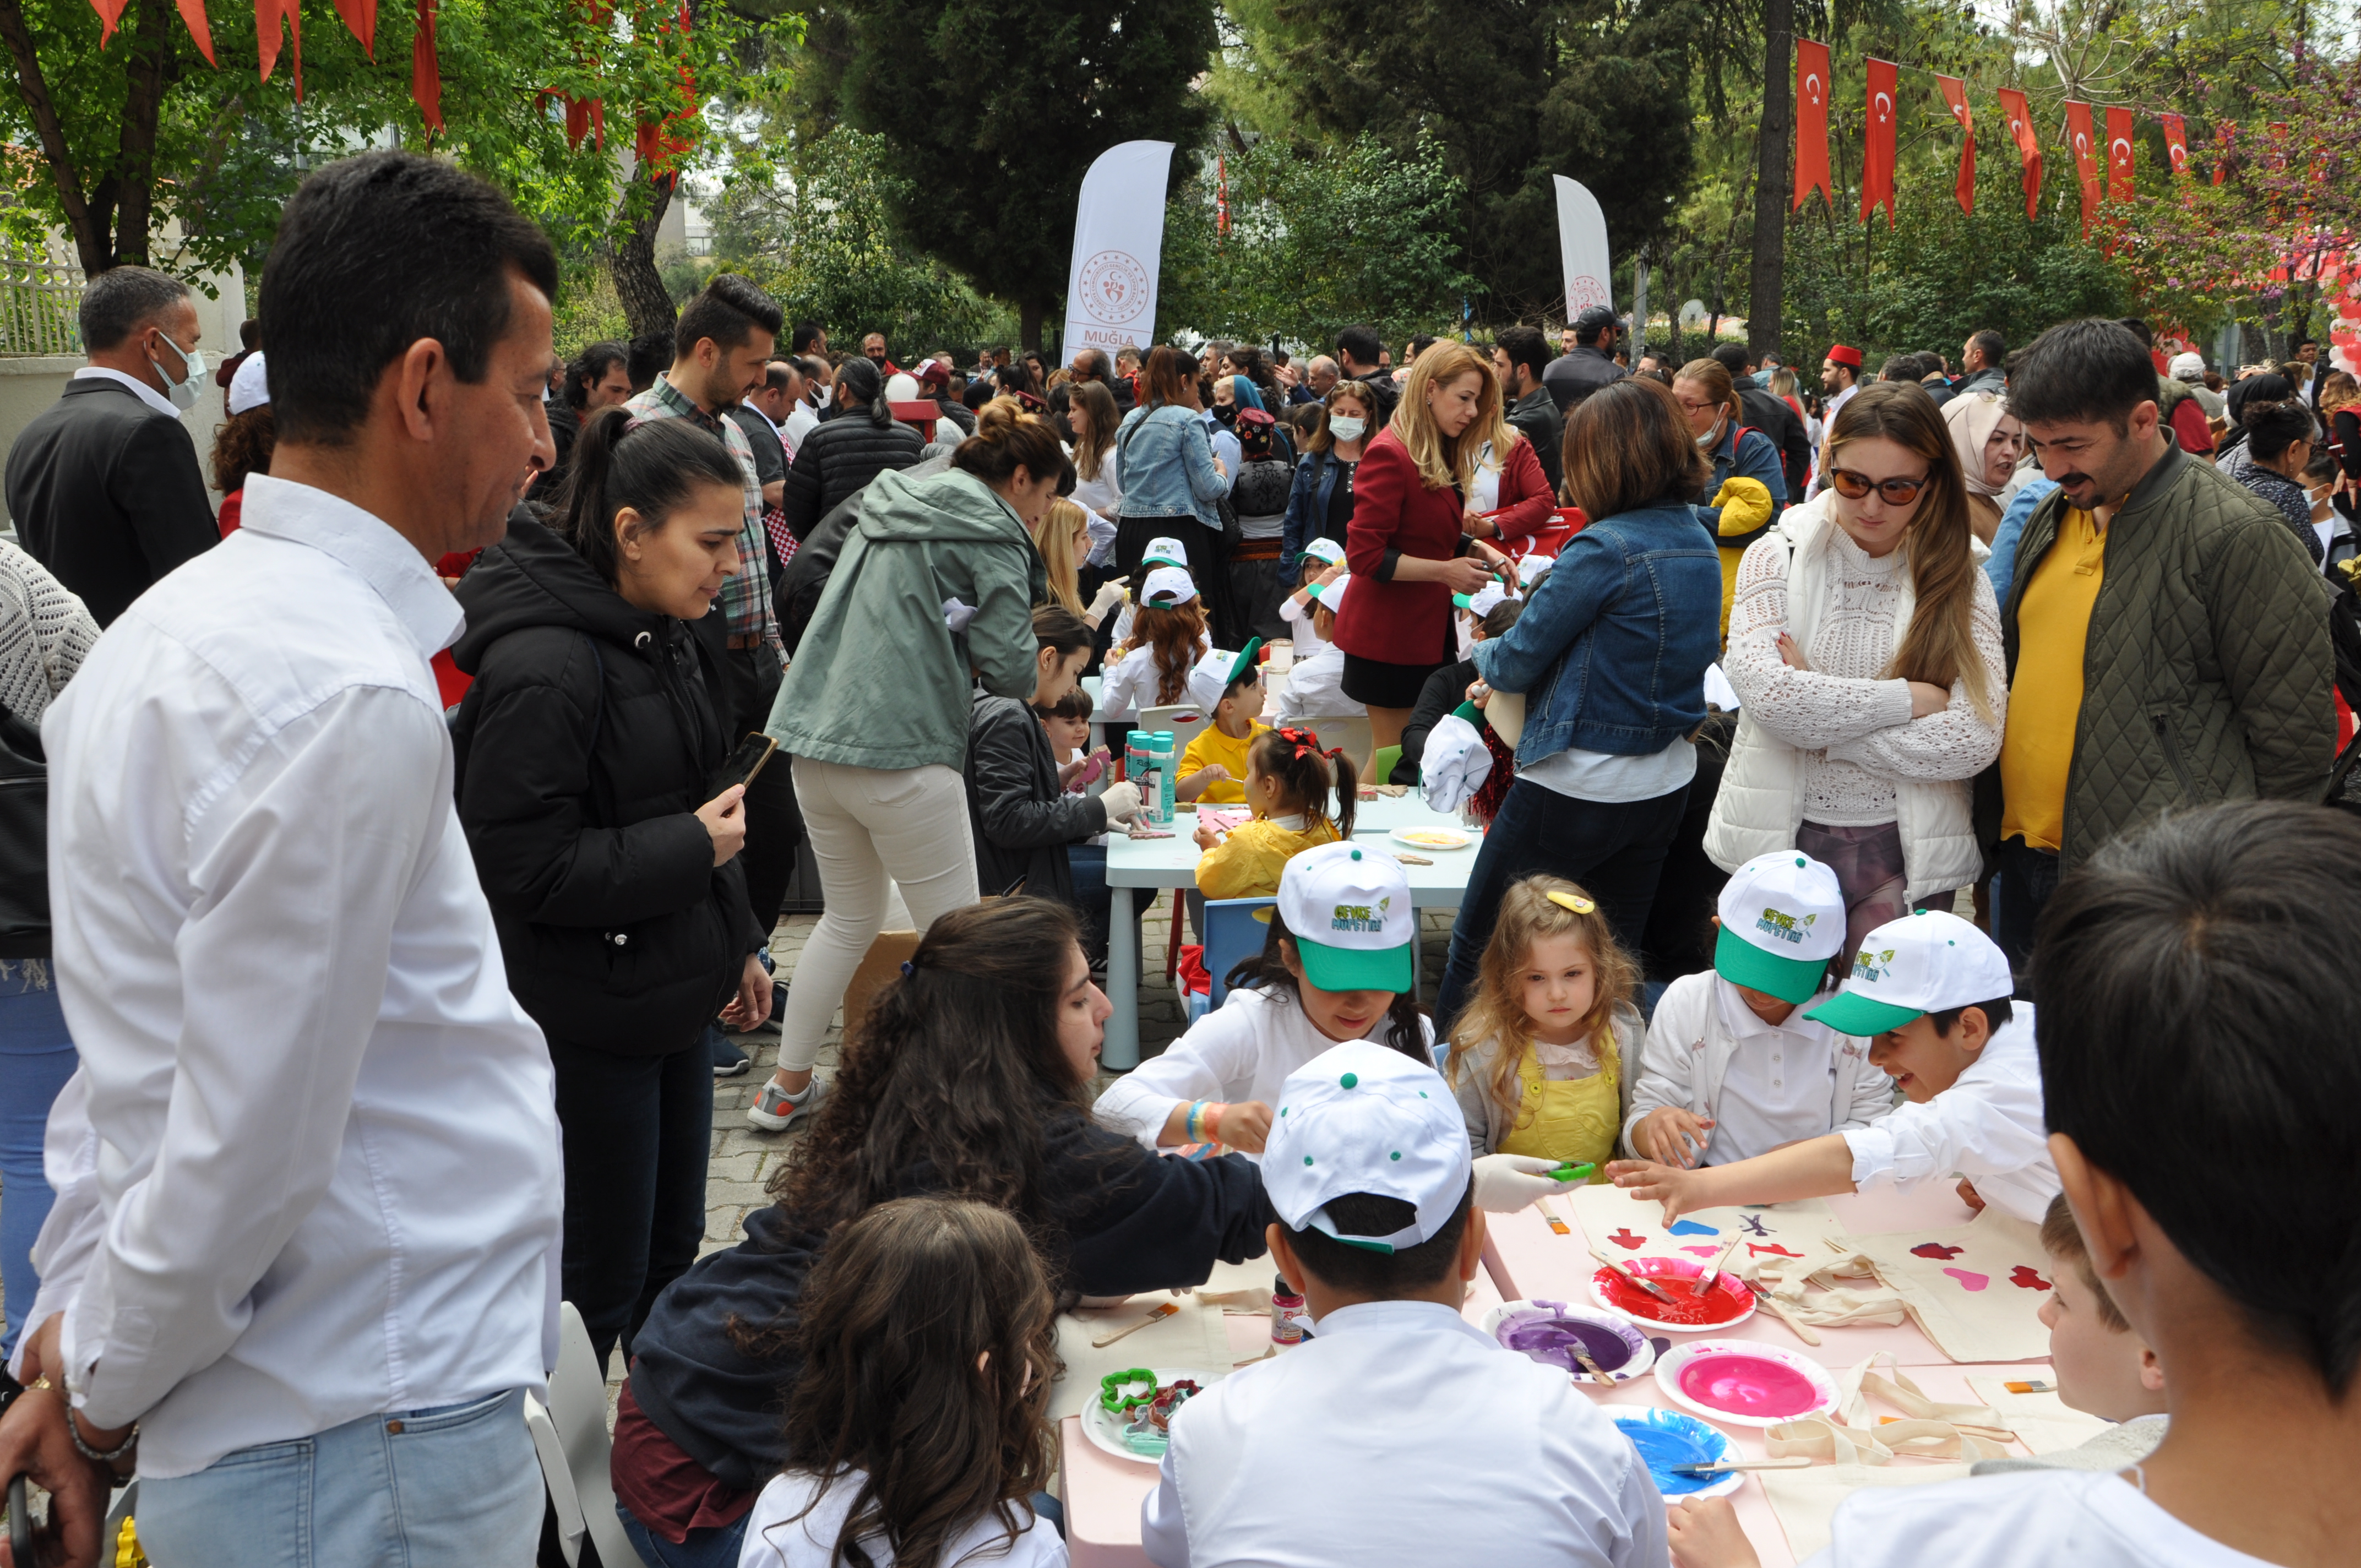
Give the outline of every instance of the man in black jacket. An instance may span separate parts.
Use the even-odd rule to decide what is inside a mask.
[[[1543,381],[1554,400],[1561,416],[1592,392],[1631,374],[1627,367],[1615,363],[1611,356],[1617,322],[1612,311],[1604,306],[1590,306],[1580,313],[1571,325],[1576,347],[1544,367]]]
[[[1754,364],[1742,345],[1727,343],[1717,345],[1710,356],[1729,371],[1742,404],[1745,425],[1761,431],[1777,445],[1789,496],[1801,495],[1810,469],[1811,453],[1804,424],[1785,400],[1763,389],[1752,378]]]
[[[197,314],[186,285],[149,269],[125,265],[89,281],[78,314],[90,365],[77,372],[58,401],[28,423],[9,452],[5,471],[6,505],[26,549],[80,598],[103,628],[160,577],[218,542],[219,535],[192,439],[179,414],[194,404],[206,378]]]
[[[1519,324],[1503,330],[1497,337],[1492,358],[1509,405],[1506,417],[1531,442],[1554,496],[1563,481],[1563,418],[1552,395],[1542,382],[1549,361],[1545,345],[1538,329]]]
[[[1334,344],[1342,379],[1363,381],[1369,386],[1378,407],[1372,411],[1372,434],[1389,422],[1400,391],[1389,372],[1382,367],[1383,346],[1375,331],[1366,326],[1350,326],[1339,331]]]

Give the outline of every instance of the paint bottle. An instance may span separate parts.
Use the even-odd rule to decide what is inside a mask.
[[[1282,1275],[1275,1277],[1271,1301],[1272,1326],[1271,1336],[1274,1343],[1280,1345],[1300,1344],[1308,1335],[1310,1318],[1305,1298],[1296,1292]]]
[[[1123,758],[1123,778],[1137,783],[1144,776],[1147,765],[1147,753],[1150,737],[1148,731],[1135,729],[1126,732]]]
[[[1175,732],[1169,730],[1155,731],[1150,743],[1150,765],[1157,774],[1157,826],[1169,828],[1174,823],[1176,809],[1174,772],[1176,762]]]

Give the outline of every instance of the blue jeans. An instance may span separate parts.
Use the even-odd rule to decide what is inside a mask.
[[[138,1533],[148,1558],[162,1568],[530,1568],[539,1546],[545,1492],[533,1444],[522,1418],[522,1391],[514,1389],[461,1405],[361,1418],[307,1438],[239,1449],[196,1474],[162,1480],[142,1477],[137,1509]]]
[[[1993,936],[2020,983],[2019,994],[2030,997],[2030,991],[2023,989],[2040,916],[2059,884],[2063,871],[2060,855],[2029,847],[2020,835],[2002,844],[1997,860],[1993,885]]]
[[[53,1202],[42,1167],[43,1138],[49,1108],[78,1064],[47,960],[0,960],[0,1292],[5,1292],[7,1328],[0,1342],[0,1361],[12,1356],[38,1288],[28,1253]]]
[[[746,1525],[752,1511],[723,1527],[691,1530],[686,1541],[674,1543],[653,1532],[620,1500],[615,1507],[626,1535],[651,1568],[735,1568],[741,1557]]]

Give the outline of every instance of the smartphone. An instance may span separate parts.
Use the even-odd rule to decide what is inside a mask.
[[[749,785],[777,749],[777,740],[761,732],[753,732],[745,737],[708,783],[706,798],[710,800],[733,785]]]
[[[33,1518],[27,1496],[27,1482],[26,1475],[18,1474],[9,1481],[6,1496],[9,1537],[14,1562],[22,1568],[31,1568],[44,1561],[37,1541],[37,1522]]]

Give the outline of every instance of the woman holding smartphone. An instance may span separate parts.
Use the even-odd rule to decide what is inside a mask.
[[[772,984],[758,958],[769,937],[752,915],[739,854],[745,839],[741,781],[713,787],[728,751],[711,696],[727,678],[688,630],[737,565],[736,539],[743,522],[741,473],[720,441],[685,422],[637,422],[619,407],[594,415],[577,440],[555,530],[518,512],[503,543],[485,552],[456,589],[467,620],[454,659],[474,679],[455,728],[459,815],[496,919],[511,991],[547,1034],[566,1152],[563,1294],[579,1308],[601,1366],[619,1338],[628,1348],[655,1296],[694,1261],[703,1234],[714,1081],[701,1031],[716,1014],[741,1031],[763,1021]]]

